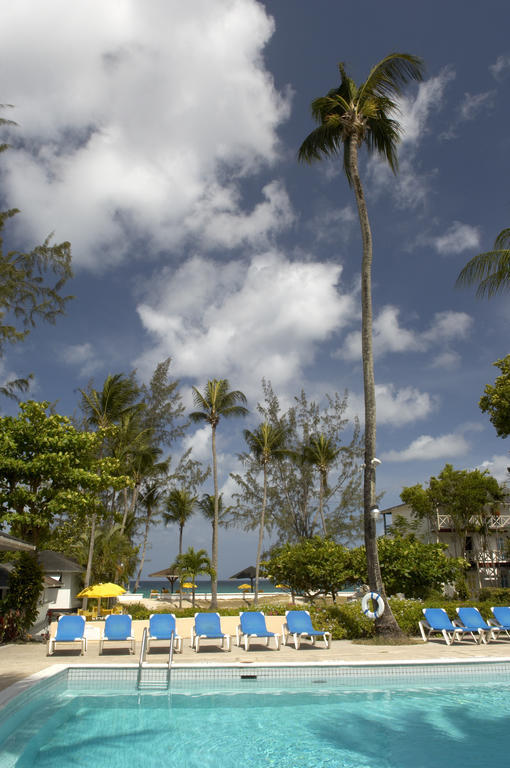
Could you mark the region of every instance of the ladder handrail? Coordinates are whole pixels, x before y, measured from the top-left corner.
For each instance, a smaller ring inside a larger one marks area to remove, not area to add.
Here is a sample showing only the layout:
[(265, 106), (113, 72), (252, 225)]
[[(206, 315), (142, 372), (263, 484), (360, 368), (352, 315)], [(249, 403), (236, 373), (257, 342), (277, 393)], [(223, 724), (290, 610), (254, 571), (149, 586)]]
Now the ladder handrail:
[(140, 653), (139, 664), (137, 678), (137, 688), (139, 689), (141, 684), (141, 680), (142, 674), (143, 664), (145, 660), (146, 653), (147, 639), (148, 632), (146, 627), (144, 627), (142, 638)]
[(172, 631), (170, 638), (170, 646), (168, 663), (167, 678), (167, 684), (168, 690), (170, 687), (171, 671), (173, 659), (174, 643), (174, 631)]

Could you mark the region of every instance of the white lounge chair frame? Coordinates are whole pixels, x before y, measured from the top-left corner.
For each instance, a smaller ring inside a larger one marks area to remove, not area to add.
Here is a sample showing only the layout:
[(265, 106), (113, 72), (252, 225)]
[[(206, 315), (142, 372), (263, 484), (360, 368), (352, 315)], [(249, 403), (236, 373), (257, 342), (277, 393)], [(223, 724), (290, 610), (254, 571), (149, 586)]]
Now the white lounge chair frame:
[[(268, 648), (271, 637), (274, 637), (275, 643), (275, 649), (279, 651), (280, 645), (280, 634), (274, 633), (270, 636), (262, 636), (256, 633), (247, 634), (242, 631), (241, 622), (236, 628), (236, 645), (239, 647), (243, 641), (244, 642), (245, 650), (248, 651), (250, 646), (250, 640), (256, 640), (261, 641), (265, 640), (265, 644)], [(260, 612), (264, 618), (265, 620), (265, 613)]]
[[(311, 635), (308, 632), (304, 631), (300, 633), (290, 633), (287, 622), (282, 625), (282, 643), (285, 647), (288, 639), (292, 634), (296, 650), (299, 650), (301, 641), (303, 639), (310, 639), (314, 647), (317, 638), (322, 636), (326, 650), (331, 646), (331, 632), (328, 631), (316, 630), (320, 633), (316, 635), (315, 634)], [(309, 611), (303, 611), (306, 613), (310, 616)]]

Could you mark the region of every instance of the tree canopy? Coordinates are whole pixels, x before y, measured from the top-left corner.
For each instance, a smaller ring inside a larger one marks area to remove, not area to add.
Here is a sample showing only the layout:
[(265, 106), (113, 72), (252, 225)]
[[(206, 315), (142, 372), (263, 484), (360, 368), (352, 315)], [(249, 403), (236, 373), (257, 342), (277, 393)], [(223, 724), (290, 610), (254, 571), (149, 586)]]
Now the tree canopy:
[(490, 420), (497, 432), (498, 436), (505, 438), (510, 434), (510, 354), (505, 357), (497, 361), (493, 364), (501, 370), (501, 375), (497, 377), (493, 385), (486, 385), (484, 393), (479, 402), (479, 406), (482, 412), (489, 414)]

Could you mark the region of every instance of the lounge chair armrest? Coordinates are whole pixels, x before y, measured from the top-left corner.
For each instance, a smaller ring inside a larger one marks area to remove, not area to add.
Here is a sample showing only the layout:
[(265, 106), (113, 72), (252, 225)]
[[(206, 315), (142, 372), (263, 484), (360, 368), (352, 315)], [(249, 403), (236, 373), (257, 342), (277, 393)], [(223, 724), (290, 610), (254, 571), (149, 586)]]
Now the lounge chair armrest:
[(494, 627), (500, 629), (501, 627), (501, 625), (494, 619), (489, 618), (487, 621), (488, 624), (492, 627)]

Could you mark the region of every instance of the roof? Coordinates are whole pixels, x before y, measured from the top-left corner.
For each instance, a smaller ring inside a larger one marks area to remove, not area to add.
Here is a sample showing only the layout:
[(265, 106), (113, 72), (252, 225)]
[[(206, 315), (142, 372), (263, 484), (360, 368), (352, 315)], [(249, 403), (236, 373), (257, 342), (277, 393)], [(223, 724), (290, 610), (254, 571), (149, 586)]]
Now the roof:
[(408, 507), (410, 506), (404, 503), (400, 503), (402, 504), (395, 505), (380, 511), (382, 515), (392, 514), (396, 512), (403, 511), (405, 507), (406, 508), (410, 508)]
[(40, 564), (45, 572), (77, 572), (81, 573), (85, 570), (79, 563), (66, 557), (59, 553), (48, 550), (43, 550), (37, 553), (37, 557)]
[(0, 532), (0, 551), (31, 551), (35, 550), (35, 546), (32, 545), (6, 533)]

